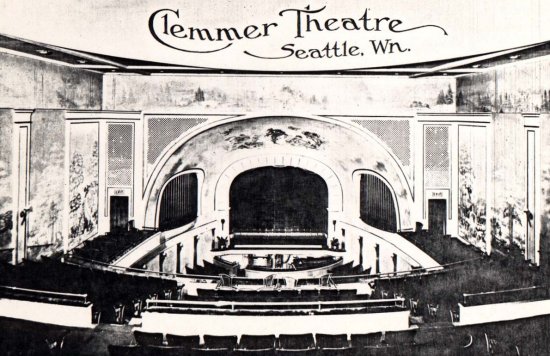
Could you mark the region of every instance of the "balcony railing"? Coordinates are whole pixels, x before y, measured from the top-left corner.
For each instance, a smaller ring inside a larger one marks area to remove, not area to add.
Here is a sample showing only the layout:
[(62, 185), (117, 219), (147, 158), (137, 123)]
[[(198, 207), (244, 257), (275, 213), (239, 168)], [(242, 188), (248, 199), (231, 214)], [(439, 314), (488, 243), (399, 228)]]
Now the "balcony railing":
[(146, 300), (146, 312), (157, 312), (189, 314), (210, 314), (214, 313), (225, 314), (241, 314), (250, 315), (254, 314), (269, 315), (279, 315), (287, 313), (295, 314), (296, 313), (311, 314), (368, 313), (376, 313), (408, 310), (405, 306), (405, 302), (403, 298), (388, 299), (351, 300), (341, 301), (318, 301), (296, 302), (252, 302), (230, 301), (184, 301), (162, 300)]
[(79, 306), (86, 306), (90, 304), (87, 294), (78, 294), (66, 293), (32, 289), (22, 288), (10, 286), (0, 286), (0, 297), (3, 298), (45, 303)]
[(472, 306), (490, 304), (505, 303), (523, 301), (530, 301), (541, 300), (550, 298), (550, 291), (548, 287), (536, 286), (513, 289), (470, 294), (464, 293), (463, 296), (463, 306)]

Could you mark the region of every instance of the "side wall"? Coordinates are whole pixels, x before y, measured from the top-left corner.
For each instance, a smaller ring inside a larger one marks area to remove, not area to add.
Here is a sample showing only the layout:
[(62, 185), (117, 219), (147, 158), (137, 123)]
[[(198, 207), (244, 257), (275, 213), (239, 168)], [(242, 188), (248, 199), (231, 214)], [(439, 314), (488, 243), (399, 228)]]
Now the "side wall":
[(13, 220), (13, 208), (12, 183), (13, 175), (12, 170), (13, 154), (13, 129), (12, 125), (13, 119), (13, 111), (0, 108), (0, 248), (2, 260), (11, 260), (11, 251)]
[(100, 109), (102, 104), (102, 74), (78, 69), (5, 53), (0, 53), (0, 107), (21, 108), (76, 109)]
[[(54, 252), (62, 246), (63, 236), (67, 234), (64, 224), (62, 211), (66, 197), (64, 192), (65, 163), (65, 109), (100, 109), (102, 100), (102, 74), (90, 72), (42, 61), (0, 52), (0, 108), (9, 108), (0, 110), (0, 259), (9, 261), (15, 259), (14, 248), (18, 247), (25, 249), (27, 258), (36, 258), (41, 254)], [(18, 210), (31, 206), (32, 210), (28, 215), (26, 230)], [(26, 116), (25, 122), (17, 122), (20, 116), (12, 109), (26, 109), (31, 110)], [(16, 243), (17, 239), (26, 239), (26, 244)], [(25, 255), (21, 252), (17, 258), (19, 260)], [(22, 148), (27, 154), (21, 155)], [(19, 188), (23, 187), (24, 194)]]
[(480, 74), (457, 77), (457, 108), (459, 112), (493, 112), (494, 137), (493, 141), (494, 155), (492, 182), (494, 189), (494, 203), (492, 227), (492, 239), (494, 247), (514, 253), (516, 249), (518, 255), (526, 255), (527, 231), (531, 225), (527, 218), (527, 186), (528, 153), (526, 132), (528, 125), (526, 117), (533, 113), (539, 114), (538, 140), (535, 145), (540, 151), (536, 154), (535, 161), (540, 160), (540, 166), (535, 168), (541, 175), (541, 187), (535, 194), (540, 196), (540, 220), (534, 224), (541, 224), (540, 229), (541, 265), (547, 264), (548, 244), (550, 237), (550, 153), (550, 79), (550, 61), (545, 57), (499, 67)]

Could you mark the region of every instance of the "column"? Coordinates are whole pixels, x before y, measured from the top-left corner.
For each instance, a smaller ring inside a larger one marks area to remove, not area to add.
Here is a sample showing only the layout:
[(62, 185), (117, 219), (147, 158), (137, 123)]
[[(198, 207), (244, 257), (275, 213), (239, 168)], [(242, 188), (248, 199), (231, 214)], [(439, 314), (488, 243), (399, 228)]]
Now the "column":
[(13, 177), (13, 233), (12, 242), (14, 251), (13, 256), (13, 264), (21, 263), (27, 254), (26, 248), (28, 229), (28, 221), (33, 208), (28, 206), (29, 202), (29, 194), (30, 184), (29, 180), (30, 148), (30, 131), (32, 110), (15, 110), (13, 118), (14, 128), (12, 173)]

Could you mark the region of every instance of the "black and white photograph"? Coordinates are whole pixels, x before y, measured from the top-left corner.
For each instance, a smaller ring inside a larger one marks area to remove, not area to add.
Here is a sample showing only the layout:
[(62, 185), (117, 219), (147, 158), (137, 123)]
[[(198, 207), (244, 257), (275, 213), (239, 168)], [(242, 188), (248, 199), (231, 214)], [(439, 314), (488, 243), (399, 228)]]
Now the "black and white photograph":
[(550, 2), (546, 0), (269, 0), (60, 0), (56, 1), (0, 0), (0, 354), (9, 356), (294, 355), (514, 355), (550, 355)]

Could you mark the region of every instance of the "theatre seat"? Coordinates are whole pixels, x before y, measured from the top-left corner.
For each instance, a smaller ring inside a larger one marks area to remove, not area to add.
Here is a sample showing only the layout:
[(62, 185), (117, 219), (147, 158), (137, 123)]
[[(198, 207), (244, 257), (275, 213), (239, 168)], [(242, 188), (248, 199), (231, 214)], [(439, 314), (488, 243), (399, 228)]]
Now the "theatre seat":
[(417, 331), (414, 340), (415, 345), (435, 345), (439, 347), (445, 345), (448, 347), (452, 347), (461, 348), (470, 344), (472, 340), (470, 335), (466, 331), (459, 328), (425, 328)]
[(188, 350), (199, 348), (200, 342), (200, 338), (198, 335), (186, 336), (167, 334), (166, 337), (168, 346), (176, 346)]
[(238, 346), (238, 350), (241, 351), (251, 350), (256, 351), (271, 351), (275, 349), (276, 338), (275, 335), (261, 335), (263, 336), (255, 335), (242, 335)]
[(200, 349), (215, 350), (227, 350), (229, 351), (235, 349), (237, 346), (237, 336), (224, 336), (204, 335), (204, 346)]
[(349, 346), (346, 334), (339, 334), (335, 335), (329, 334), (316, 334), (315, 337), (316, 341), (316, 345), (318, 349), (335, 349), (348, 348)]
[(415, 343), (416, 329), (411, 330), (397, 331), (389, 331), (385, 333), (385, 341), (388, 345), (392, 346), (407, 345), (411, 345)]
[[(297, 350), (281, 349), (276, 351), (276, 355), (281, 355), (306, 356), (310, 356), (317, 355), (319, 350), (313, 349)], [(330, 353), (330, 356), (335, 356), (338, 354)]]
[(314, 301), (319, 300), (319, 290), (317, 289), (304, 289), (299, 291), (299, 296), (300, 300), (305, 301)]
[(324, 301), (335, 300), (339, 300), (340, 291), (336, 289), (320, 289), (319, 294), (319, 298)]
[(280, 334), (278, 341), (278, 350), (306, 350), (315, 349), (315, 342), (312, 334), (304, 334), (292, 335)]
[(356, 349), (360, 349), (368, 347), (376, 347), (382, 345), (382, 332), (375, 332), (377, 333), (361, 334), (351, 334), (350, 341), (351, 339), (351, 346)]
[(357, 297), (357, 289), (346, 289), (344, 290), (339, 290), (338, 299), (341, 300), (352, 300)]
[(333, 334), (316, 334), (315, 336), (318, 355), (329, 356), (343, 356), (352, 354), (352, 350), (347, 339), (347, 335), (345, 334), (331, 335)]
[(168, 346), (143, 346), (143, 356), (174, 356), (191, 355), (193, 352), (182, 347)]
[(135, 345), (108, 345), (108, 351), (110, 356), (145, 356), (145, 351), (144, 353), (143, 347)]
[(138, 330), (134, 330), (134, 337), (138, 345), (144, 346), (148, 346), (152, 345), (157, 346), (162, 346), (163, 344), (163, 334), (161, 333), (151, 333), (145, 332)]

